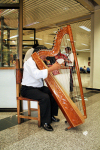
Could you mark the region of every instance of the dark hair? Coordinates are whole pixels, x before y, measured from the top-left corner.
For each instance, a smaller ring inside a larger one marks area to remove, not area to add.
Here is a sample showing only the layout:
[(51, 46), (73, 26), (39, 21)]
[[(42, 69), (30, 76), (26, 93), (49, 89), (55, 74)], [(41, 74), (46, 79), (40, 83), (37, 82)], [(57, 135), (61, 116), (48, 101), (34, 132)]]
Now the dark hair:
[(33, 52), (37, 52), (42, 49), (46, 49), (48, 48), (43, 45), (38, 45), (40, 46), (35, 47)]
[(67, 49), (69, 51), (70, 50), (71, 52), (71, 48), (69, 47), (64, 48)]

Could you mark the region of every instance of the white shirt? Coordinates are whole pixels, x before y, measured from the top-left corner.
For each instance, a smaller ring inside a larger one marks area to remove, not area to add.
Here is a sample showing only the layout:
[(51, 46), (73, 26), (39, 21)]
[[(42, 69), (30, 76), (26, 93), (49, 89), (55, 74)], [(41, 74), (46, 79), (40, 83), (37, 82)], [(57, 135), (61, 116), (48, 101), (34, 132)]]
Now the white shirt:
[(74, 57), (73, 53), (70, 53), (68, 56), (68, 58), (72, 63), (67, 62), (66, 64), (69, 66), (73, 66), (74, 64)]
[(23, 77), (21, 85), (22, 84), (23, 85), (35, 87), (42, 87), (43, 85), (43, 81), (41, 80), (47, 78), (48, 74), (48, 70), (47, 69), (39, 70), (37, 67), (35, 62), (32, 58), (31, 56), (27, 61), (26, 60), (24, 64)]

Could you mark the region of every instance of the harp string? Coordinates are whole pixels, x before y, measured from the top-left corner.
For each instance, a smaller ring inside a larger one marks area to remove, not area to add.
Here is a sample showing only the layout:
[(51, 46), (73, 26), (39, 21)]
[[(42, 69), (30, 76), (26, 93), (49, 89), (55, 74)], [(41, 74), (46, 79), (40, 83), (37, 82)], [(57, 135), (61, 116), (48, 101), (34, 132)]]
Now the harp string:
[(77, 107), (78, 107), (82, 114), (84, 114), (83, 111), (82, 104), (81, 95), (78, 83), (78, 80), (76, 72), (74, 72), (72, 73), (73, 79), (73, 91), (71, 96), (72, 96), (73, 103), (74, 101)]
[[(73, 86), (73, 92), (70, 93), (70, 73), (70, 69), (66, 68), (67, 69), (60, 69), (60, 73), (62, 73), (54, 76), (57, 81), (58, 81), (60, 85), (64, 90), (70, 97), (74, 103), (75, 103), (78, 108), (82, 113), (83, 114), (84, 114), (83, 112), (82, 105), (81, 96), (79, 88), (77, 75), (75, 71), (76, 69), (74, 65), (74, 71), (72, 73), (73, 84), (71, 83), (72, 85), (71, 86)], [(65, 46), (66, 47), (70, 45), (69, 35), (67, 34), (65, 34), (62, 39), (60, 50), (61, 49), (63, 52), (65, 50)], [(63, 50), (62, 49), (63, 46), (64, 49)]]

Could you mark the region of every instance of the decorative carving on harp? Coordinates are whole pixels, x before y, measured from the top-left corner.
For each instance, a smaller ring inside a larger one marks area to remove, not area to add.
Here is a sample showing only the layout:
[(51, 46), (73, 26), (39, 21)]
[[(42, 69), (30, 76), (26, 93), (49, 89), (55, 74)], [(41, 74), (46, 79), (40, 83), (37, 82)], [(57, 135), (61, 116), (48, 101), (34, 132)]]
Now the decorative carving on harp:
[(68, 95), (61, 87), (57, 81), (54, 77), (52, 73), (49, 73), (47, 78), (45, 80), (46, 83), (51, 92), (55, 99), (58, 104), (58, 105), (62, 112), (68, 122), (70, 126), (66, 129), (69, 129), (73, 127), (75, 127), (79, 125), (84, 123), (86, 116), (86, 110), (84, 98), (82, 86), (80, 75), (76, 53), (73, 38), (72, 34), (71, 27), (69, 24), (68, 26), (63, 28), (59, 30), (56, 36), (54, 45), (52, 49), (53, 50), (42, 50), (36, 53), (36, 52), (32, 54), (32, 57), (36, 63), (38, 68), (41, 69), (46, 69), (47, 67), (44, 63), (40, 58), (40, 56), (45, 55), (50, 57), (54, 56), (58, 54), (60, 50), (61, 41), (64, 35), (67, 34), (69, 35), (70, 40), (72, 49), (74, 56), (75, 63), (77, 75), (78, 76), (78, 80), (80, 89), (81, 96), (83, 109), (84, 115), (82, 114), (75, 104)]

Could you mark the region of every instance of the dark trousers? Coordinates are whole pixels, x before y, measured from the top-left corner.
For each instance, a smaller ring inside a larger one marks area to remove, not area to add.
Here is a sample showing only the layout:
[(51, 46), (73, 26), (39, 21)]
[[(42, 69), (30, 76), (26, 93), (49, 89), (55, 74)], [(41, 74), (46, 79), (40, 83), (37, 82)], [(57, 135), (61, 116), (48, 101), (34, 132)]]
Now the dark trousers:
[(49, 123), (51, 123), (51, 118), (53, 115), (57, 116), (58, 114), (58, 106), (51, 93), (48, 87), (44, 86), (40, 88), (37, 88), (25, 86), (22, 85), (21, 90), (21, 94), (22, 96), (30, 99), (34, 99), (39, 101), (40, 108), (41, 122), (42, 124), (47, 123), (51, 124)]
[(73, 70), (73, 66), (70, 70), (70, 92), (74, 91), (73, 90), (73, 75), (72, 77)]

